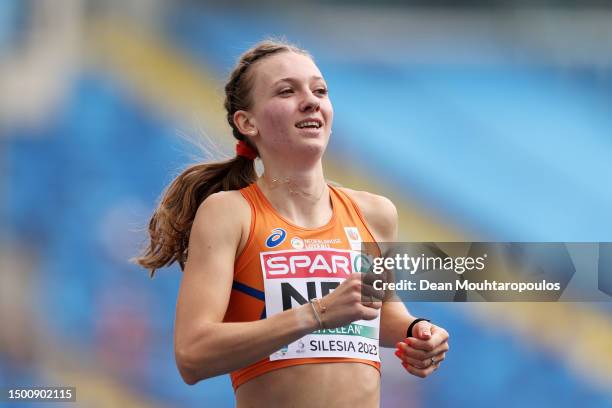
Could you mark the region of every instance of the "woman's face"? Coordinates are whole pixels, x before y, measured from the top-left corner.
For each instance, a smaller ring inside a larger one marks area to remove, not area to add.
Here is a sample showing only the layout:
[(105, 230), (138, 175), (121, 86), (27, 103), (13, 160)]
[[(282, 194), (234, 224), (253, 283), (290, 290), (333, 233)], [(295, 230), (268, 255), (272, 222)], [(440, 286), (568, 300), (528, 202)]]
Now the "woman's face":
[(317, 66), (308, 56), (292, 52), (284, 52), (264, 58), (255, 65), (252, 79), (253, 87), (252, 92), (251, 121), (258, 133), (254, 140), (261, 155), (273, 154), (277, 157), (302, 158), (320, 158), (325, 150), (328, 142), (333, 120), (333, 109), (327, 93), (327, 86)]

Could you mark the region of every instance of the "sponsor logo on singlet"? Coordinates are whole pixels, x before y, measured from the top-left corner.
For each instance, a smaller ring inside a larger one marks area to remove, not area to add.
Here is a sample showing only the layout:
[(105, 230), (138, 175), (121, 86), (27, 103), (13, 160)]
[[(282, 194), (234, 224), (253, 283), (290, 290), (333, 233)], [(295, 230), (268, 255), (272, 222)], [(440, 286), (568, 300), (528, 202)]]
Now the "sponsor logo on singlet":
[(303, 249), (304, 247), (304, 241), (302, 238), (298, 237), (293, 237), (291, 240), (291, 244), (293, 248), (298, 249)]
[(357, 227), (344, 227), (345, 233), (349, 242), (351, 249), (357, 251), (361, 249), (362, 240), (359, 231)]
[(270, 248), (273, 248), (281, 244), (284, 240), (286, 236), (286, 231), (281, 228), (277, 228), (272, 230), (270, 235), (267, 237), (266, 242), (266, 246)]
[(316, 250), (294, 251), (289, 250), (283, 251), (266, 252), (261, 254), (266, 279), (271, 279), (286, 276), (305, 278), (310, 277), (327, 277), (331, 276), (345, 278), (351, 274), (351, 252), (344, 250)]
[(339, 238), (317, 239), (311, 238), (303, 240), (305, 244), (304, 247), (307, 248), (314, 249), (331, 248), (335, 245), (339, 244), (343, 241)]

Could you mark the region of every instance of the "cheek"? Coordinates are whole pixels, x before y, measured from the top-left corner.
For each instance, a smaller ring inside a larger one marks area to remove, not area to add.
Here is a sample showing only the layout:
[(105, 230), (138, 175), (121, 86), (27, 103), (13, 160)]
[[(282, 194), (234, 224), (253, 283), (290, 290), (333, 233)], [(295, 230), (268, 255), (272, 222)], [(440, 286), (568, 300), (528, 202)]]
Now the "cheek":
[(328, 97), (327, 99), (322, 100), (320, 106), (320, 108), (321, 112), (326, 120), (326, 125), (331, 126), (333, 119), (334, 113), (332, 104)]
[(276, 142), (286, 140), (287, 134), (288, 136), (292, 109), (285, 104), (271, 104), (262, 111), (262, 118), (260, 121), (263, 133)]
[(326, 108), (326, 112), (328, 119), (329, 126), (331, 127), (331, 126), (333, 122), (334, 113), (333, 108), (330, 102), (328, 102)]

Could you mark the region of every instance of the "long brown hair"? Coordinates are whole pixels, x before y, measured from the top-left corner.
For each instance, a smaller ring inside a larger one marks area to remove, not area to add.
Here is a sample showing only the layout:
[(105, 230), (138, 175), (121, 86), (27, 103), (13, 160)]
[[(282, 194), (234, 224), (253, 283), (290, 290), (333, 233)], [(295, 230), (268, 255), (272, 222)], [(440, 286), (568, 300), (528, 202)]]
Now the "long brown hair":
[[(168, 266), (178, 261), (181, 269), (184, 269), (192, 224), (197, 210), (202, 202), (210, 195), (216, 192), (241, 189), (255, 182), (257, 177), (253, 161), (240, 155), (228, 160), (210, 163), (201, 163), (190, 166), (174, 179), (161, 195), (160, 201), (150, 220), (148, 228), (150, 240), (143, 253), (131, 261), (149, 270), (152, 278), (157, 269)], [(250, 67), (256, 62), (268, 56), (284, 52), (294, 52), (309, 56), (308, 52), (282, 40), (266, 40), (257, 44), (243, 54), (232, 71), (225, 86), (225, 102), (226, 116), (234, 137), (239, 141), (243, 141), (256, 151), (255, 147), (237, 128), (233, 119), (234, 113), (239, 110), (247, 110), (252, 107), (251, 92), (253, 85), (253, 71)]]

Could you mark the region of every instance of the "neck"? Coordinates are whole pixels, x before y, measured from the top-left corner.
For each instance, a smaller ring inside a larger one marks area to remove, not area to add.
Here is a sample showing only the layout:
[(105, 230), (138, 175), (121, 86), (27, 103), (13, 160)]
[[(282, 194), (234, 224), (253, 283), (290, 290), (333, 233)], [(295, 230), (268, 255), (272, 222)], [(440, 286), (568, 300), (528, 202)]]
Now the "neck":
[(280, 214), (295, 224), (308, 228), (314, 228), (327, 224), (332, 214), (329, 192), (323, 174), (321, 161), (315, 167), (307, 170), (302, 169), (298, 170), (271, 166), (265, 166), (265, 170), (262, 176), (258, 181), (258, 185), (266, 197)]

